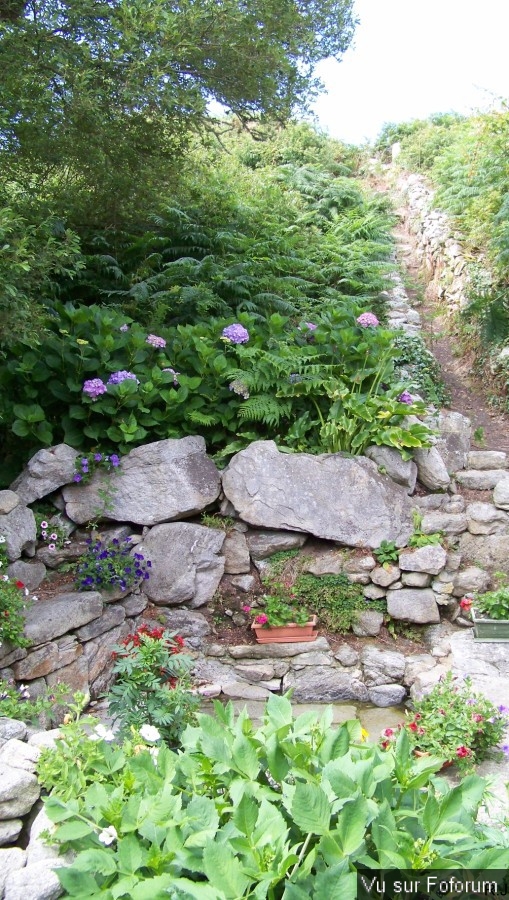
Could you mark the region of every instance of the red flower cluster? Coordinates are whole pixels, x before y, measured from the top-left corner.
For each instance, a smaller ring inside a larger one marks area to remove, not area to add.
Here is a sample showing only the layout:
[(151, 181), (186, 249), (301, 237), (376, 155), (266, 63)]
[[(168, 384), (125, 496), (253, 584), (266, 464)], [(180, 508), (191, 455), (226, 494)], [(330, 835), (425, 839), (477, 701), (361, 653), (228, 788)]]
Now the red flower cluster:
[[(127, 635), (125, 639), (121, 642), (121, 646), (125, 647), (127, 651), (129, 651), (140, 646), (142, 642), (142, 636), (148, 637), (154, 640), (163, 640), (165, 633), (165, 627), (150, 626), (144, 623), (137, 628), (135, 632)], [(166, 640), (168, 650), (173, 654), (177, 654), (181, 652), (185, 649), (185, 644), (184, 639), (179, 635), (177, 635), (170, 640)], [(113, 651), (112, 655), (113, 659), (117, 658), (119, 654)], [(119, 655), (124, 656), (128, 655), (128, 653)]]

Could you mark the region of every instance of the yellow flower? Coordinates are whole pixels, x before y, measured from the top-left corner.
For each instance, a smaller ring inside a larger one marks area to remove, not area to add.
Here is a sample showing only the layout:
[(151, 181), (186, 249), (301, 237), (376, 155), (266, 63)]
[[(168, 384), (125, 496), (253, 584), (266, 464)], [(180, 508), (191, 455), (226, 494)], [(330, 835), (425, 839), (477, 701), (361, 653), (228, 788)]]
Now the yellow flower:
[(77, 343), (80, 345), (87, 345), (90, 343), (86, 340), (82, 339), (77, 339)]
[(369, 735), (368, 731), (363, 728), (361, 728), (361, 741), (364, 741), (368, 739)]

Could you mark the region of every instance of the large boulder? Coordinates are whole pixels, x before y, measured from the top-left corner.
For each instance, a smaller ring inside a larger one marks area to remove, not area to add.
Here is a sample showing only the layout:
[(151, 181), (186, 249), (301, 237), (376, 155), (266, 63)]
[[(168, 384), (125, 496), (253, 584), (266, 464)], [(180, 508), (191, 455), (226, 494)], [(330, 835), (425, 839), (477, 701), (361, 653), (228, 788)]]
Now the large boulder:
[(438, 427), (439, 435), (436, 445), (448, 472), (455, 472), (466, 467), (472, 432), (471, 420), (456, 411), (441, 411), (438, 416)]
[(439, 450), (435, 446), (428, 448), (418, 449), (414, 451), (414, 460), (417, 466), (418, 473), (417, 477), (419, 482), (430, 490), (445, 490), (449, 485), (451, 480), (445, 463)]
[(233, 457), (223, 476), (223, 491), (241, 518), (252, 525), (310, 533), (317, 537), (337, 541), (349, 546), (376, 548), (384, 540), (394, 541), (399, 546), (404, 546), (412, 532), (411, 503), (405, 489), (379, 473), (376, 464), (363, 457), (350, 458), (337, 454), (317, 455), (280, 453), (273, 441), (257, 441)]
[(23, 471), (13, 483), (11, 487), (25, 503), (29, 504), (51, 493), (72, 480), (75, 472), (75, 462), (79, 452), (65, 444), (60, 444), (55, 446), (39, 450), (29, 461)]
[(392, 480), (406, 488), (408, 494), (412, 494), (415, 488), (417, 476), (417, 464), (412, 460), (404, 460), (401, 454), (398, 450), (389, 447), (372, 445), (367, 448), (365, 452), (365, 456), (375, 462), (380, 471), (385, 470), (385, 472)]
[(0, 515), (0, 534), (5, 540), (4, 545), (8, 560), (13, 562), (19, 559), (23, 553), (29, 556), (34, 556), (36, 543), (36, 524), (34, 514), (26, 505), (19, 504), (8, 513)]
[(152, 562), (150, 579), (144, 583), (144, 592), (155, 604), (172, 606), (187, 602), (192, 607), (201, 606), (210, 601), (215, 594), (224, 571), (225, 560), (221, 553), (225, 537), (224, 531), (195, 524), (178, 522), (171, 524), (160, 524), (151, 529), (141, 543), (137, 546), (137, 550)]
[[(207, 457), (204, 438), (197, 436), (189, 436), (181, 439), (170, 439), (159, 441), (136, 448), (123, 458), (119, 469), (109, 476), (98, 469), (87, 484), (69, 484), (63, 490), (67, 516), (75, 522), (82, 524), (95, 518), (99, 509), (102, 518), (149, 526), (192, 516), (204, 510), (218, 498), (220, 489), (220, 476), (215, 464)], [(104, 502), (104, 492), (108, 493), (108, 503)]]
[(71, 592), (59, 595), (52, 599), (34, 602), (27, 610), (25, 614), (25, 635), (36, 645), (50, 641), (101, 616), (103, 609), (103, 603), (101, 594), (94, 591), (88, 592)]
[(434, 592), (430, 589), (421, 589), (403, 588), (398, 590), (388, 590), (387, 595), (387, 610), (390, 616), (395, 619), (420, 624), (432, 624), (440, 622), (440, 615)]
[(500, 534), (486, 535), (476, 535), (465, 533), (459, 538), (459, 549), (465, 561), (492, 572), (501, 571), (509, 575), (509, 535)]

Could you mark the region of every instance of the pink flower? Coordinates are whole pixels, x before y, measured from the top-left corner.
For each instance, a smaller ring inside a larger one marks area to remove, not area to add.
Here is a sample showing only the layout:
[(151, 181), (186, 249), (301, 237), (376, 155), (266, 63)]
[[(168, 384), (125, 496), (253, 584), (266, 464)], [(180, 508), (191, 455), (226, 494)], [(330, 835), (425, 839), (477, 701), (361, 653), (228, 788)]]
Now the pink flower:
[(257, 615), (254, 620), (256, 624), (260, 625), (264, 625), (268, 623), (268, 617), (266, 614), (262, 613), (262, 614)]
[(49, 544), (48, 545), (48, 550), (51, 551), (55, 551), (56, 547), (55, 543), (51, 543)]
[(162, 349), (166, 347), (166, 340), (163, 338), (153, 334), (149, 334), (146, 339), (146, 342), (155, 348)]
[(389, 738), (393, 736), (394, 734), (394, 730), (391, 728), (386, 728), (383, 733), (384, 736)]
[(456, 754), (459, 758), (463, 758), (467, 757), (471, 755), (471, 750), (466, 747), (467, 746), (462, 745), (457, 748), (456, 753)]
[(357, 324), (363, 327), (375, 327), (379, 325), (379, 321), (374, 314), (369, 312), (365, 312), (360, 315), (356, 320)]
[(251, 607), (248, 605), (243, 605), (241, 608), (243, 612), (248, 613), (251, 611)]
[(473, 602), (472, 598), (467, 597), (463, 597), (460, 601), (459, 605), (462, 610), (468, 611), (471, 609)]

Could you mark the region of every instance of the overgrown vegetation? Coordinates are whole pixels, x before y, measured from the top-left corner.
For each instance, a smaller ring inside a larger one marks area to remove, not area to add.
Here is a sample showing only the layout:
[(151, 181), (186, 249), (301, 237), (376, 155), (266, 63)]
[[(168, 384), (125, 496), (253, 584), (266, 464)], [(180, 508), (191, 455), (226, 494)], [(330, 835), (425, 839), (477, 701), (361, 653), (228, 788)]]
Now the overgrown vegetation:
[(343, 633), (349, 632), (356, 621), (360, 612), (373, 609), (386, 614), (387, 608), (385, 599), (377, 600), (367, 600), (364, 596), (362, 585), (351, 582), (346, 574), (342, 573), (338, 575), (323, 575), (319, 577), (308, 574), (302, 574), (295, 581), (293, 589), (297, 597), (319, 616), (320, 625), (334, 632)]
[(450, 215), (469, 262), (469, 303), (458, 323), (464, 342), (475, 348), (480, 369), (497, 378), (501, 392), (507, 394), (509, 370), (500, 353), (509, 341), (509, 308), (507, 288), (509, 281), (509, 167), (507, 149), (509, 130), (509, 114), (505, 103), (500, 108), (466, 118), (449, 114), (433, 116), (428, 120), (385, 126), (378, 140), (376, 149), (386, 154), (391, 144), (398, 139), (402, 145), (401, 162), (411, 170), (422, 170), (436, 189), (435, 204)]
[[(476, 820), (486, 793), (487, 781), (472, 774), (454, 788), (435, 774), (444, 761), (436, 756), (415, 759), (405, 730), (388, 750), (364, 742), (359, 721), (351, 721), (334, 730), (330, 707), (320, 719), (310, 712), (294, 719), (289, 699), (273, 695), (267, 703), (262, 725), (256, 729), (245, 709), (236, 720), (232, 705), (215, 704), (215, 717), (199, 714), (197, 726), (186, 729), (179, 754), (139, 736), (116, 748), (104, 740), (93, 741), (74, 726), (57, 741), (57, 751), (45, 751), (39, 765), (41, 779), (53, 792), (44, 805), (56, 827), (51, 839), (63, 849), (72, 848), (78, 853), (71, 865), (55, 870), (68, 896), (150, 898), (161, 895), (229, 900), (244, 897), (295, 900), (341, 896), (342, 900), (356, 899), (358, 867), (411, 869), (505, 869), (509, 864), (509, 851), (504, 833)], [(81, 759), (67, 780), (70, 752)], [(86, 775), (93, 769), (100, 774), (94, 784)]]

